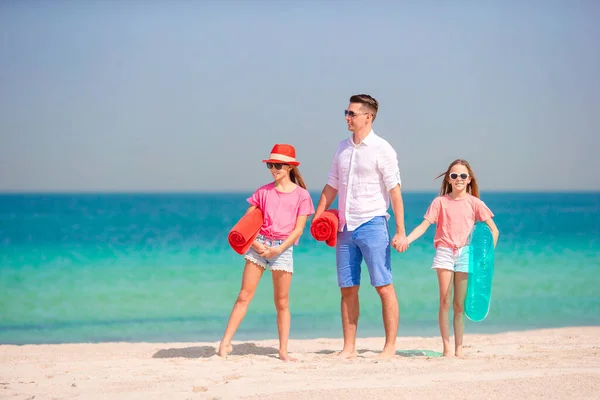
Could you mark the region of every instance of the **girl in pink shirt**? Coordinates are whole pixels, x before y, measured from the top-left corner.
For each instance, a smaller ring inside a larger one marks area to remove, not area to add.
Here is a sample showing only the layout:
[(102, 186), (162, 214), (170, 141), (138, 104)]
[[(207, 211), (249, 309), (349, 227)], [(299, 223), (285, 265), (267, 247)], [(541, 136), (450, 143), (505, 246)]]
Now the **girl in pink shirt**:
[(314, 206), (298, 168), (299, 164), (296, 160), (294, 147), (287, 144), (275, 144), (268, 160), (263, 160), (271, 173), (274, 181), (257, 189), (247, 201), (251, 204), (246, 213), (258, 208), (262, 211), (264, 222), (255, 241), (244, 257), (246, 261), (242, 279), (242, 286), (230, 316), (228, 324), (218, 350), (218, 355), (224, 357), (233, 350), (231, 341), (246, 313), (248, 306), (254, 295), (259, 281), (267, 267), (271, 270), (272, 276), (280, 346), (279, 351), (279, 358), (284, 361), (295, 361), (288, 353), (287, 349), (290, 326), (289, 293), (293, 271), (293, 245), (297, 244), (305, 226), (308, 216), (314, 213)]
[[(469, 257), (468, 242), (470, 234), (476, 221), (486, 222), (492, 233), (495, 247), (498, 239), (499, 232), (492, 218), (493, 214), (483, 201), (479, 200), (479, 190), (477, 182), (469, 163), (465, 160), (459, 159), (452, 162), (445, 173), (439, 175), (444, 177), (439, 196), (434, 199), (425, 214), (423, 222), (412, 231), (407, 238), (409, 244), (424, 234), (431, 224), (436, 224), (436, 231), (434, 241), (436, 252), (433, 262), (432, 268), (437, 271), (440, 298), (439, 319), (439, 325), (443, 343), (443, 356), (451, 357), (450, 343), (449, 312), (451, 301), (453, 305), (454, 313), (455, 355), (464, 359), (463, 346), (464, 322), (464, 305), (467, 287)], [(452, 302), (452, 288), (454, 288), (454, 297)]]

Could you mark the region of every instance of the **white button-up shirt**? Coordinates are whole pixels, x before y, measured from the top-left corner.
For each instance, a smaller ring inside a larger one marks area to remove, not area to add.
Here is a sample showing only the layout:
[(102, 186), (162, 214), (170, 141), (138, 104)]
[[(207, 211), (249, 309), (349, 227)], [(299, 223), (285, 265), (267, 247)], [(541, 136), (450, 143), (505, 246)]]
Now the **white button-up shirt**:
[(371, 130), (362, 142), (356, 145), (351, 137), (341, 142), (335, 154), (327, 183), (338, 191), (339, 228), (340, 232), (347, 223), (347, 231), (353, 231), (362, 224), (377, 216), (384, 216), (389, 220), (390, 216), (387, 212), (389, 208), (389, 191), (401, 182), (396, 152), (386, 140), (378, 136)]

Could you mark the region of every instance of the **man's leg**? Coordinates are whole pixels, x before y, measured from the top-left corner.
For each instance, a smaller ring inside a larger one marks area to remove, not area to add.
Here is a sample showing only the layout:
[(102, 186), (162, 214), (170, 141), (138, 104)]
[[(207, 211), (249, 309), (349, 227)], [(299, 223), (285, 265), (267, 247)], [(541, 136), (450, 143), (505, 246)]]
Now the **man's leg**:
[(344, 341), (344, 345), (342, 350), (339, 354), (339, 358), (353, 358), (357, 356), (356, 347), (356, 340), (357, 326), (359, 315), (359, 299), (358, 294), (359, 290), (359, 286), (351, 286), (353, 287), (341, 288), (341, 313)]
[(379, 356), (383, 358), (389, 358), (395, 356), (396, 350), (396, 340), (399, 323), (399, 306), (394, 286), (393, 284), (377, 287), (375, 287), (381, 299), (382, 305), (382, 314), (386, 338), (384, 347)]
[(359, 299), (358, 295), (360, 284), (360, 265), (362, 262), (362, 254), (354, 242), (352, 232), (344, 231), (338, 233), (336, 252), (336, 263), (337, 267), (338, 283), (341, 293), (341, 314), (344, 342), (343, 350), (338, 355), (343, 358), (352, 358), (356, 357), (356, 338), (357, 326), (359, 315)]
[(386, 217), (375, 217), (370, 221), (360, 226), (355, 232), (355, 240), (363, 255), (368, 268), (371, 280), (371, 284), (375, 287), (380, 297), (382, 305), (382, 314), (386, 337), (386, 341), (380, 357), (387, 358), (395, 356), (396, 348), (396, 340), (399, 322), (399, 307), (393, 282), (391, 268), (391, 256), (390, 239)]

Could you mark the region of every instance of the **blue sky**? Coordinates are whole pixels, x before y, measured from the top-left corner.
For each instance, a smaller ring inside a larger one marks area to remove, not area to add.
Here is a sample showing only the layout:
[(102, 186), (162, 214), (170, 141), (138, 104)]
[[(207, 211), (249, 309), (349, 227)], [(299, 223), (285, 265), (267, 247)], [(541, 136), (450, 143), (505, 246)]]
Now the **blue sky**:
[(353, 93), (370, 93), (381, 103), (374, 129), (397, 149), (404, 191), (436, 190), (440, 183), (432, 179), (457, 157), (469, 159), (484, 190), (600, 190), (598, 149), (600, 144), (600, 1), (402, 1), (398, 2), (318, 1), (15, 1), (0, 1), (0, 191), (196, 191), (251, 190), (271, 179), (262, 162), (275, 142), (295, 144), (302, 172), (310, 190), (322, 189), (338, 142), (349, 136), (342, 113)]

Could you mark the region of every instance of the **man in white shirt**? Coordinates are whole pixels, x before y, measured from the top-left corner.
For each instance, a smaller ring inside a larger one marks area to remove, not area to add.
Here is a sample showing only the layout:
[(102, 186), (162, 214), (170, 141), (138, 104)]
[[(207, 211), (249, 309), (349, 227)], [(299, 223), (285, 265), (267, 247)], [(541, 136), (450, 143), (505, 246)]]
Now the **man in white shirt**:
[[(359, 293), (361, 265), (363, 257), (368, 268), (371, 282), (381, 299), (386, 341), (380, 357), (387, 358), (395, 356), (399, 316), (399, 307), (392, 279), (390, 243), (397, 251), (405, 251), (408, 245), (405, 233), (403, 201), (401, 194), (401, 183), (396, 152), (388, 142), (374, 133), (372, 127), (378, 111), (378, 102), (370, 95), (360, 94), (351, 97), (349, 106), (345, 111), (346, 121), (353, 137), (341, 141), (335, 154), (327, 183), (323, 189), (314, 219), (319, 218), (322, 213), (329, 208), (338, 194), (339, 230), (337, 236), (336, 259), (338, 282), (341, 292), (341, 312), (344, 340), (344, 346), (339, 356), (343, 358), (356, 358), (356, 335), (359, 312)], [(396, 233), (391, 241), (388, 226), (390, 199), (395, 218)]]

